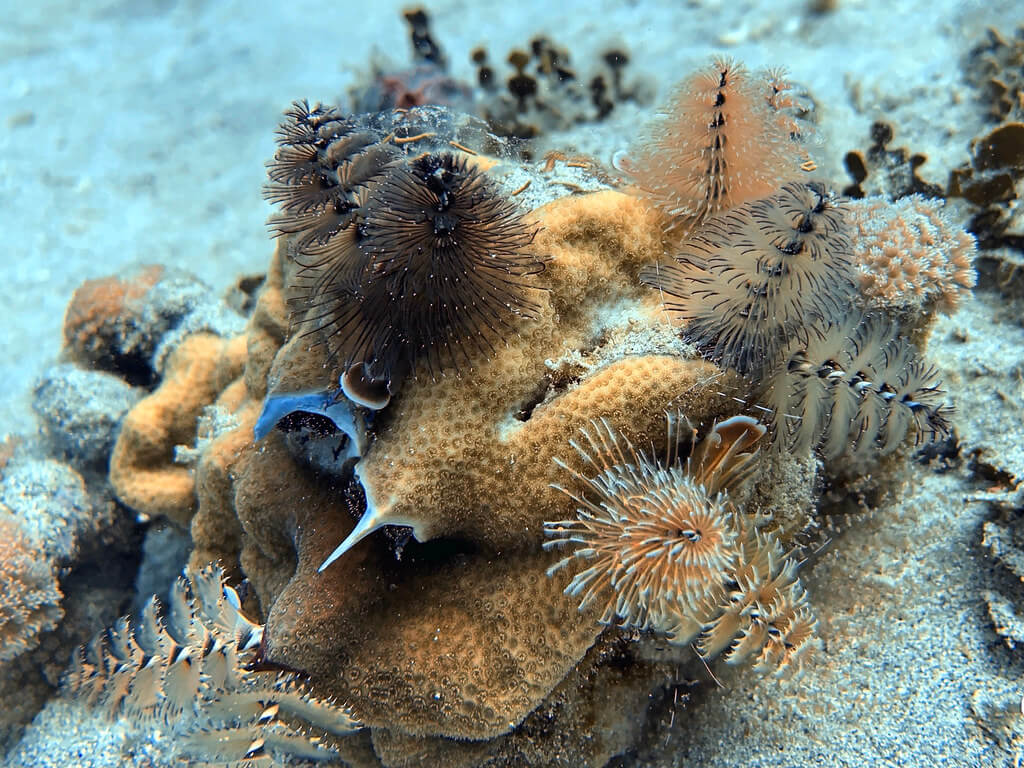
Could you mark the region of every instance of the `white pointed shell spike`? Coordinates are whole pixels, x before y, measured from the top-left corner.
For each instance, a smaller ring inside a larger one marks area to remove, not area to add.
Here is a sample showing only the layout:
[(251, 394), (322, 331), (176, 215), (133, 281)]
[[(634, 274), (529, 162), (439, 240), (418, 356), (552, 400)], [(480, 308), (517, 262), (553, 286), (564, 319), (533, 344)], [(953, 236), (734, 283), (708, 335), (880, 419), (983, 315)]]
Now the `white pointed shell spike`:
[(317, 572), (322, 572), (340, 557), (373, 532), (385, 526), (407, 526), (412, 528), (413, 536), (419, 541), (425, 541), (427, 537), (423, 520), (411, 519), (395, 514), (393, 510), (394, 498), (389, 498), (386, 503), (379, 502), (374, 488), (360, 476), (358, 463), (355, 468), (356, 477), (361, 481), (366, 499), (366, 510), (351, 532), (331, 553), (319, 567)]

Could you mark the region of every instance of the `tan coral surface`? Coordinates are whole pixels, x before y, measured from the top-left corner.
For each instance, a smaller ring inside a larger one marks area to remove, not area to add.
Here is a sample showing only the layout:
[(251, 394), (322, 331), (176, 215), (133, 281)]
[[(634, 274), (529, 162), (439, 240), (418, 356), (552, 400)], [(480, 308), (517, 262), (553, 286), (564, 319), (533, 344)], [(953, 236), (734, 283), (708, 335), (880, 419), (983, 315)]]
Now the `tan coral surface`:
[(245, 358), (246, 343), (243, 336), (229, 341), (210, 334), (200, 333), (187, 338), (168, 360), (161, 385), (129, 411), (124, 420), (110, 461), (110, 480), (119, 499), (134, 510), (154, 517), (164, 515), (181, 525), (187, 525), (195, 509), (193, 469), (175, 462), (175, 448), (179, 445), (191, 446), (195, 440), (197, 421), (204, 406), (212, 403), (230, 381), (240, 374)]
[[(306, 670), (321, 690), (347, 702), (363, 723), (393, 733), (483, 739), (506, 733), (526, 718), (574, 668), (602, 630), (594, 615), (578, 613), (576, 600), (563, 594), (565, 577), (548, 578), (545, 571), (558, 557), (541, 551), (543, 521), (571, 515), (572, 502), (549, 486), (562, 477), (554, 460), (578, 461), (568, 443), (593, 418), (603, 418), (637, 442), (663, 441), (664, 411), (679, 408), (700, 426), (739, 410), (739, 404), (719, 394), (726, 386), (714, 365), (675, 356), (655, 297), (636, 282), (636, 271), (662, 254), (662, 235), (655, 216), (641, 203), (613, 191), (559, 200), (534, 213), (543, 228), (535, 246), (551, 261), (538, 280), (542, 312), (470, 369), (409, 379), (386, 410), (377, 415), (373, 441), (356, 471), (385, 523), (413, 523), (418, 541), (440, 540), (427, 546), (409, 545), (397, 560), (386, 534), (372, 534), (321, 574), (317, 568), (351, 529), (362, 509), (350, 486), (297, 463), (283, 435), (275, 431), (255, 445), (251, 438), (257, 407), (267, 392), (312, 391), (331, 386), (334, 375), (310, 338), (298, 337), (283, 345), (283, 285), (296, 267), (279, 251), (250, 324), (244, 396), (228, 405), (239, 426), (215, 437), (200, 455), (197, 473), (198, 513), (193, 521), (194, 564), (216, 557), (251, 579), (267, 617), (267, 653), (270, 660)], [(617, 353), (625, 327), (633, 334)]]

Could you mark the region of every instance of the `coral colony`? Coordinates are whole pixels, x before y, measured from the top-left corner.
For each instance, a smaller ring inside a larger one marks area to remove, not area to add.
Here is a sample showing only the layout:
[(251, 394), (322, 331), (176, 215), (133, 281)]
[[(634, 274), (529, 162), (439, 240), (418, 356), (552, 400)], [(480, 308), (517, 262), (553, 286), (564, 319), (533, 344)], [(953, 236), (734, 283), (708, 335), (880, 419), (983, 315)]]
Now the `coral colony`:
[[(206, 331), (189, 334), (165, 359), (158, 388), (128, 411), (111, 459), (110, 478), (117, 495), (140, 514), (168, 516), (191, 530), (190, 578), (176, 584), (165, 610), (152, 603), (134, 626), (125, 619), (77, 655), (66, 686), (141, 727), (171, 729), (181, 756), (246, 765), (341, 758), (360, 764), (543, 764), (569, 748), (581, 764), (602, 765), (637, 738), (647, 700), (675, 682), (681, 660), (751, 662), (757, 671), (787, 677), (813, 666), (817, 623), (799, 574), (806, 532), (816, 528), (815, 477), (866, 476), (886, 454), (893, 465), (917, 446), (949, 436), (951, 410), (922, 351), (930, 321), (973, 285), (973, 238), (953, 226), (932, 199), (844, 199), (813, 175), (810, 104), (778, 71), (752, 75), (732, 61), (716, 60), (684, 82), (617, 163), (618, 180), (591, 163), (530, 164), (479, 120), (433, 105), (359, 115), (298, 101), (285, 113), (266, 191), (277, 249), (243, 332), (226, 340)], [(20, 585), (24, 610), (4, 625), (5, 648), (24, 646), (60, 615), (52, 570), (19, 555), (19, 538), (7, 537), (6, 582)], [(70, 313), (69, 345), (82, 345), (97, 323), (88, 307)], [(420, 18), (420, 49), (434, 50)], [(229, 585), (246, 579), (246, 601)]]

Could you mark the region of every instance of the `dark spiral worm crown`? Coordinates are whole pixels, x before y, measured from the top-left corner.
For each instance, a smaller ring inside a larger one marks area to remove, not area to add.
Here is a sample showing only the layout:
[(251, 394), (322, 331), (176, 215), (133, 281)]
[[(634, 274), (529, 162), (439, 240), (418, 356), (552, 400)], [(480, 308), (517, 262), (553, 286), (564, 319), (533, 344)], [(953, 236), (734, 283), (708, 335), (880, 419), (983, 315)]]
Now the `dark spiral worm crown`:
[(475, 355), (488, 353), (503, 335), (515, 331), (515, 317), (532, 317), (540, 306), (528, 299), (526, 278), (543, 270), (545, 261), (528, 252), (537, 230), (526, 222), (517, 206), (501, 194), (494, 182), (461, 155), (438, 149), (415, 155), (405, 151), (416, 143), (395, 144), (391, 134), (363, 119), (341, 117), (335, 110), (296, 102), (278, 132), (279, 150), (269, 165), (268, 200), (281, 208), (269, 224), (276, 235), (289, 237), (288, 256), (299, 266), (288, 290), (294, 325), (326, 347), (331, 363), (338, 366), (347, 394), (377, 408), (421, 362), (430, 375), (471, 367)]

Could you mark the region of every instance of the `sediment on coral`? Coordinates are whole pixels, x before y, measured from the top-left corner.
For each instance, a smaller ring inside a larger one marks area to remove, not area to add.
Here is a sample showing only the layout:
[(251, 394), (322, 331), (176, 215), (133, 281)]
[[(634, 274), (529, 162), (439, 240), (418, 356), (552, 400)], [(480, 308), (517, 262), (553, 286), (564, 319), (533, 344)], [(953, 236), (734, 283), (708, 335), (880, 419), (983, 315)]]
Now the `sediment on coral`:
[(187, 272), (151, 264), (127, 275), (87, 281), (75, 291), (64, 317), (64, 358), (84, 368), (95, 368), (115, 374), (133, 386), (151, 387), (159, 381), (165, 359), (186, 336), (203, 331), (222, 336), (234, 335), (244, 328), (244, 318), (211, 293), (209, 288)]
[(77, 468), (94, 471), (104, 470), (117, 435), (123, 415), (145, 394), (141, 388), (133, 387), (120, 377), (104, 371), (87, 370), (70, 363), (62, 363), (46, 369), (37, 381), (33, 395), (32, 406), (42, 431), (57, 458), (73, 463)]
[[(1, 583), (0, 630), (4, 635), (0, 680), (0, 693), (8, 703), (0, 717), (0, 753), (10, 747), (53, 693), (73, 647), (87, 637), (121, 605), (138, 562), (134, 552), (139, 542), (129, 513), (114, 502), (94, 465), (80, 471), (46, 454), (59, 449), (49, 440), (25, 439), (0, 461), (0, 550)], [(92, 565), (102, 558), (103, 568)]]

